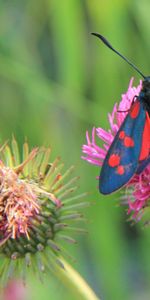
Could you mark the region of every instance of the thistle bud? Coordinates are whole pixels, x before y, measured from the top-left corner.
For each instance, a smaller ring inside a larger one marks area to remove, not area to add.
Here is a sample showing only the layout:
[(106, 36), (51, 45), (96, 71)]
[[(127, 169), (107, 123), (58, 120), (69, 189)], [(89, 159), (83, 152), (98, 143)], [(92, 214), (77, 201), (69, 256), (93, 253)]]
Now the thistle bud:
[(70, 167), (66, 172), (61, 171), (65, 167), (58, 156), (54, 161), (50, 162), (50, 157), (51, 149), (39, 148), (34, 148), (30, 153), (28, 144), (24, 142), (22, 157), (20, 154), (16, 140), (13, 137), (11, 147), (6, 143), (0, 149), (0, 256), (1, 262), (0, 266), (1, 278), (1, 284), (6, 284), (6, 282), (12, 278), (17, 277), (25, 279), (28, 267), (38, 274), (48, 271), (53, 268), (58, 264), (63, 268), (59, 255), (63, 256), (64, 251), (61, 245), (62, 240), (72, 243), (76, 242), (72, 236), (73, 231), (85, 231), (77, 226), (73, 225), (83, 220), (81, 209), (89, 204), (85, 202), (80, 201), (86, 194), (76, 195), (78, 177), (71, 177), (74, 167)]

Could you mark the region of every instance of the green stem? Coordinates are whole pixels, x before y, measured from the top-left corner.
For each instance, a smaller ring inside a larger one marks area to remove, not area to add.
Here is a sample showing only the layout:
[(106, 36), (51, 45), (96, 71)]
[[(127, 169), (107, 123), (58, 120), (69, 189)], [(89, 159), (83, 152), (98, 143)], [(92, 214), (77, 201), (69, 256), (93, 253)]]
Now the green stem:
[(100, 300), (100, 298), (98, 298), (94, 292), (87, 283), (76, 270), (74, 270), (72, 266), (67, 263), (62, 257), (61, 260), (61, 261), (64, 266), (64, 269), (59, 267), (58, 266), (57, 274), (57, 278), (59, 275), (59, 277), (66, 287), (73, 291), (74, 293), (77, 297), (77, 299), (84, 300)]

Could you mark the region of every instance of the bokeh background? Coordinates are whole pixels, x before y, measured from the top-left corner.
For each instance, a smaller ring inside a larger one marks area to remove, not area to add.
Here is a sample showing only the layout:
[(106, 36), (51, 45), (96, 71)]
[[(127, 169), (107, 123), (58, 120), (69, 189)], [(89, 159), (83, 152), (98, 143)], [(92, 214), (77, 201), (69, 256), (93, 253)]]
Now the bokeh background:
[[(81, 146), (85, 141), (85, 129), (92, 130), (93, 125), (108, 128), (107, 113), (111, 111), (114, 103), (120, 100), (120, 95), (127, 90), (130, 77), (135, 76), (135, 85), (139, 84), (140, 76), (124, 62), (116, 56), (94, 37), (89, 34), (94, 31), (102, 33), (112, 42), (114, 46), (135, 63), (145, 75), (149, 75), (150, 69), (149, 54), (150, 50), (149, 35), (149, 15), (150, 5), (148, 0), (123, 0), (104, 0), (66, 0), (62, 1), (52, 0), (12, 0), (0, 0), (0, 133), (1, 141), (9, 140), (13, 133), (19, 142), (20, 147), (26, 136), (31, 147), (38, 145), (49, 145), (53, 148), (52, 156), (61, 155), (66, 167), (76, 163), (77, 172), (80, 176), (80, 191), (91, 191), (89, 199), (93, 205), (86, 210), (87, 222), (86, 227), (89, 233), (81, 237), (77, 235), (78, 244), (68, 248), (69, 253), (75, 258), (76, 262), (69, 261), (82, 275), (101, 298), (109, 300), (140, 299), (150, 300), (150, 228), (143, 229), (142, 224), (132, 226), (128, 223), (125, 209), (116, 205), (120, 194), (104, 197), (99, 194), (95, 177), (99, 175), (99, 169), (81, 160)], [(75, 294), (73, 294), (56, 279), (51, 277), (47, 278), (43, 284), (38, 283), (34, 278), (30, 277), (30, 287), (36, 300), (43, 299), (76, 299)]]

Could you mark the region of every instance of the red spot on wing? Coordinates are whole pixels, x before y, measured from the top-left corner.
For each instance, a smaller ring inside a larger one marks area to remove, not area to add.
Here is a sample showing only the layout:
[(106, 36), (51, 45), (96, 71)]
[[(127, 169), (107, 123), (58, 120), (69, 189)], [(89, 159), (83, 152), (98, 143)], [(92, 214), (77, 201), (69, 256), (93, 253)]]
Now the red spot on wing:
[(120, 156), (117, 154), (112, 154), (109, 158), (108, 163), (110, 167), (115, 167), (119, 165), (120, 161)]
[(134, 140), (130, 137), (125, 135), (125, 131), (120, 131), (119, 136), (120, 139), (123, 140), (124, 146), (127, 147), (133, 147), (134, 145)]
[(124, 141), (124, 146), (127, 147), (134, 147), (134, 141), (131, 137), (127, 136), (125, 136)]
[(141, 150), (139, 158), (140, 161), (145, 159), (149, 156), (150, 150), (150, 118), (148, 112), (146, 112), (146, 119), (143, 132), (142, 141)]
[(140, 106), (140, 102), (138, 101), (136, 101), (131, 108), (130, 112), (129, 113), (131, 118), (135, 119), (138, 115), (139, 114)]
[(125, 137), (125, 133), (122, 129), (122, 131), (120, 131), (119, 136), (120, 139), (124, 139)]
[(124, 167), (121, 165), (120, 164), (117, 168), (117, 172), (119, 175), (123, 175), (125, 171)]

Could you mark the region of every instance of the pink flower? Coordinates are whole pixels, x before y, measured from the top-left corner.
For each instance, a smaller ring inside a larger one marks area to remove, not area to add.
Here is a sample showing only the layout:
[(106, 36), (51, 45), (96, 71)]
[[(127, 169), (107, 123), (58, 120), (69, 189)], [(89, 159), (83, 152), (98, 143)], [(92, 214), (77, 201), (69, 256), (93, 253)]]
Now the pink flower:
[(27, 299), (27, 294), (26, 289), (22, 281), (16, 280), (11, 280), (7, 285), (4, 291), (3, 300), (23, 300)]
[[(124, 119), (127, 114), (133, 100), (133, 98), (139, 94), (142, 86), (142, 80), (137, 87), (133, 87), (133, 78), (131, 78), (128, 89), (126, 93), (122, 95), (119, 105), (116, 103), (111, 113), (108, 114), (108, 118), (110, 126), (110, 129), (107, 131), (100, 127), (96, 128), (94, 127), (92, 131), (92, 135), (91, 139), (87, 130), (86, 135), (87, 144), (83, 145), (82, 148), (83, 155), (82, 158), (90, 163), (98, 166), (102, 166), (104, 160), (108, 150), (112, 142)], [(132, 213), (132, 218), (137, 220), (142, 216), (143, 210), (147, 205), (150, 198), (150, 165), (148, 165), (140, 175), (135, 174), (126, 186), (126, 192), (124, 198), (127, 205), (128, 203), (128, 214)], [(96, 137), (103, 142), (103, 146), (99, 146), (96, 141)]]

